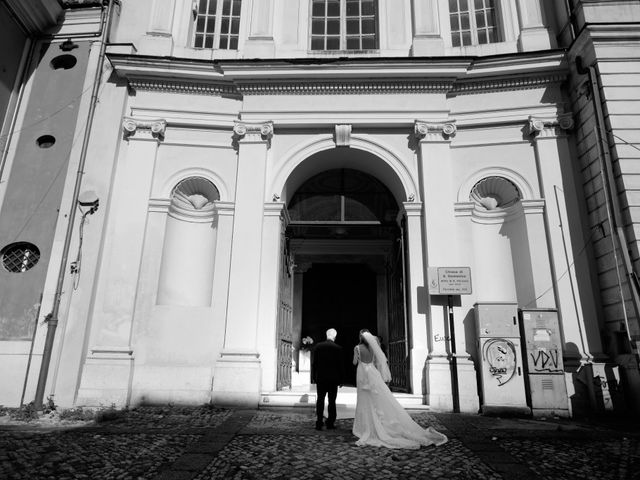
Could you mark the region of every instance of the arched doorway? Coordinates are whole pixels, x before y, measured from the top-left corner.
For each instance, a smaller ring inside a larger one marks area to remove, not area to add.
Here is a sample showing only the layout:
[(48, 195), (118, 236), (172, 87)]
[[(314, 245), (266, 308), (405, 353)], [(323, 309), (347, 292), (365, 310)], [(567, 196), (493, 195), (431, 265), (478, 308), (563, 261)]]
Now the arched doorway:
[(287, 205), (290, 220), (285, 232), (287, 255), (293, 258), (295, 266), (294, 297), (292, 323), (294, 356), (300, 345), (299, 338), (310, 336), (316, 343), (325, 339), (325, 330), (335, 327), (338, 331), (337, 343), (343, 346), (347, 384), (355, 384), (355, 370), (351, 364), (353, 348), (357, 343), (359, 329), (366, 328), (380, 336), (388, 354), (394, 378), (393, 388), (398, 391), (409, 391), (408, 333), (406, 311), (402, 223), (399, 219), (399, 207), (394, 197), (384, 183), (368, 173), (352, 168), (333, 168), (311, 176), (296, 189)]

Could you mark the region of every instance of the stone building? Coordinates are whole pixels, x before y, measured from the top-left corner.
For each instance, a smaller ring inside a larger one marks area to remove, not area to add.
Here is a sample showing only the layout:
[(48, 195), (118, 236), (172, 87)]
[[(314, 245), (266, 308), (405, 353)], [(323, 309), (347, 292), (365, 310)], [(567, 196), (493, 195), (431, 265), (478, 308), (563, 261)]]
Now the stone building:
[[(394, 377), (391, 387), (403, 402), (424, 404), (434, 409), (474, 412), (492, 407), (564, 414), (631, 409), (640, 404), (638, 364), (638, 262), (640, 103), (640, 5), (637, 1), (547, 0), (134, 0), (41, 2), (58, 11), (13, 61), (20, 81), (9, 91), (0, 182), (0, 384), (0, 403), (12, 405), (53, 395), (59, 405), (122, 405), (152, 402), (258, 404), (296, 404), (314, 397), (302, 337), (322, 340), (327, 327), (337, 328), (348, 368), (360, 328), (368, 328), (382, 338)], [(1, 7), (15, 19), (18, 2), (6, 1)]]

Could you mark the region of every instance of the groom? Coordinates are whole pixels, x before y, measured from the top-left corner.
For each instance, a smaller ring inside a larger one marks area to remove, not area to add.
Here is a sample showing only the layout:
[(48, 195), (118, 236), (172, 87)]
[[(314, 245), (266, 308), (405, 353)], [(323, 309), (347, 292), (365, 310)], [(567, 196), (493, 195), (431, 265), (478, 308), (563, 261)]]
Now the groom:
[(326, 333), (327, 340), (323, 342), (318, 343), (314, 350), (312, 364), (313, 380), (316, 384), (317, 390), (316, 415), (316, 430), (322, 430), (325, 396), (328, 396), (328, 415), (326, 423), (327, 429), (335, 429), (336, 411), (336, 400), (338, 387), (341, 386), (344, 378), (344, 364), (342, 351), (342, 347), (336, 344), (335, 340), (337, 333), (336, 329), (330, 328)]

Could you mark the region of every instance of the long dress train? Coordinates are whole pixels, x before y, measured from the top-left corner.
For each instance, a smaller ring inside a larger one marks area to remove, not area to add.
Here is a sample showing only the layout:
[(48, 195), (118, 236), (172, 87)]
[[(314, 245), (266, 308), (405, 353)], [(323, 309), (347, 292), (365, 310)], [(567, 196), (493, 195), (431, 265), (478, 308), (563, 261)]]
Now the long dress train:
[(359, 438), (355, 445), (363, 446), (367, 445), (391, 448), (417, 449), (424, 445), (441, 445), (447, 442), (448, 438), (431, 427), (424, 429), (414, 421), (394, 397), (373, 362), (369, 363), (359, 361), (356, 374), (357, 388), (357, 402), (353, 430), (353, 434)]

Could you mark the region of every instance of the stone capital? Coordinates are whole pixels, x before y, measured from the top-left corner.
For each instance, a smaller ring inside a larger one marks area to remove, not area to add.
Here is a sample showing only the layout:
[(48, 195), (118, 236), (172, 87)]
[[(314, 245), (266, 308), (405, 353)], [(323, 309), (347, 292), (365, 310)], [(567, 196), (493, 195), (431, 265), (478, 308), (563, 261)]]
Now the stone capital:
[(451, 120), (444, 122), (432, 122), (415, 120), (414, 135), (418, 141), (447, 141), (456, 134), (457, 128), (455, 124), (455, 120)]
[(574, 122), (572, 113), (566, 113), (555, 116), (542, 117), (534, 116), (529, 116), (528, 123), (529, 134), (535, 138), (542, 137), (554, 137), (562, 135), (564, 131), (572, 129), (574, 125)]
[(165, 134), (167, 123), (165, 119), (156, 119), (152, 120), (138, 119), (131, 117), (123, 117), (122, 125), (124, 138), (127, 139), (138, 134), (142, 134), (144, 138), (154, 138), (158, 140), (163, 140)]
[(261, 143), (266, 142), (269, 147), (270, 143), (274, 131), (273, 122), (267, 122), (253, 123), (240, 121), (236, 120), (233, 128), (234, 138), (237, 143)]

